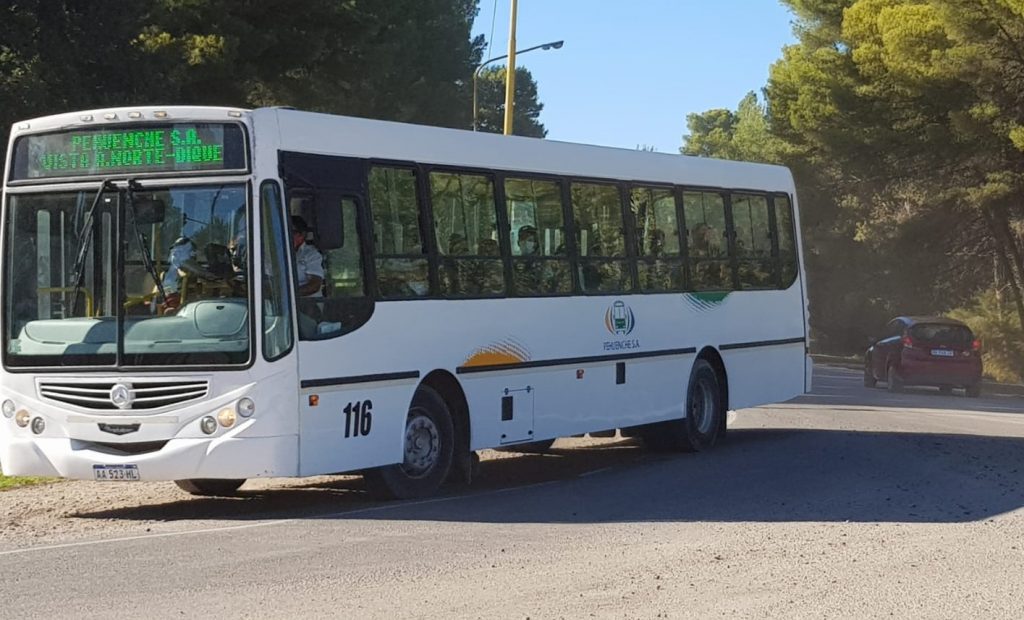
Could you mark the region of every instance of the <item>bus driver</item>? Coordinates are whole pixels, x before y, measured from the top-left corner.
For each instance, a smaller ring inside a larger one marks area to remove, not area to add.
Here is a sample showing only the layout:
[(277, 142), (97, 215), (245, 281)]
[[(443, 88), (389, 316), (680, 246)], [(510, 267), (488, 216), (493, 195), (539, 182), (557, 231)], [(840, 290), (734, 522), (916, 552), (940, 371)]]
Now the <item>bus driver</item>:
[(318, 298), (323, 297), (322, 288), (325, 275), (323, 264), (323, 257), (317, 248), (306, 242), (306, 236), (311, 230), (303, 218), (294, 214), (291, 219), (293, 248), (295, 253), (295, 259), (297, 278), (297, 289), (299, 297), (311, 297)]

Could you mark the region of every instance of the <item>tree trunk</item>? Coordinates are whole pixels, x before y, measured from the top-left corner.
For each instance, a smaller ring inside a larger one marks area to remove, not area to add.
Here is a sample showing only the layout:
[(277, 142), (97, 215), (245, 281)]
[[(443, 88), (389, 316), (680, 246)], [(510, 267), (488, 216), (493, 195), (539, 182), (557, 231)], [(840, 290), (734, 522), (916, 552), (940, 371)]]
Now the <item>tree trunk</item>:
[(1021, 253), (1012, 236), (1004, 216), (1000, 225), (1000, 215), (987, 208), (983, 208), (982, 211), (995, 243), (995, 253), (1007, 276), (1007, 283), (1013, 296), (1021, 326), (1024, 327), (1024, 295), (1022, 295), (1022, 283), (1024, 283), (1024, 266), (1020, 261)]

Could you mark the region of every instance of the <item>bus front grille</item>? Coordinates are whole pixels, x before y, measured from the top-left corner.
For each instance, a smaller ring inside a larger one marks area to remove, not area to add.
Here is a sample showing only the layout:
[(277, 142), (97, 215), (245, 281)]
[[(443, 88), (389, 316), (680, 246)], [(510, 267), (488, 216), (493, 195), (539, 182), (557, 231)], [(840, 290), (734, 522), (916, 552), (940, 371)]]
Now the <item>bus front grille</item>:
[(88, 449), (110, 455), (115, 456), (133, 456), (157, 452), (163, 448), (168, 442), (166, 439), (162, 441), (121, 443), (105, 442), (88, 442), (84, 441), (76, 442), (76, 449)]
[[(205, 380), (164, 380), (138, 380), (117, 382), (112, 380), (76, 382), (62, 381), (58, 382), (46, 381), (39, 383), (39, 394), (42, 399), (72, 405), (86, 409), (115, 411), (124, 410), (147, 410), (182, 404), (206, 397), (209, 390), (209, 382)], [(119, 386), (123, 386), (118, 391), (114, 388)]]

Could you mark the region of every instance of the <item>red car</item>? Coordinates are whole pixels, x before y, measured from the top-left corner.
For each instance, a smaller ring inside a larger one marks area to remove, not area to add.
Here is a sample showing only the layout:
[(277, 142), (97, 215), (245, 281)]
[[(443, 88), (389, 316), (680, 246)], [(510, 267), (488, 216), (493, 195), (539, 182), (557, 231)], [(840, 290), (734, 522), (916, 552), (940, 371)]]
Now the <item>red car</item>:
[(886, 337), (874, 343), (865, 354), (864, 383), (866, 387), (875, 387), (878, 381), (886, 381), (889, 391), (899, 391), (906, 385), (938, 386), (943, 393), (950, 393), (954, 387), (963, 388), (968, 397), (978, 397), (981, 393), (982, 370), (981, 343), (966, 325), (958, 321), (941, 317), (912, 317), (902, 316), (892, 320), (887, 324)]

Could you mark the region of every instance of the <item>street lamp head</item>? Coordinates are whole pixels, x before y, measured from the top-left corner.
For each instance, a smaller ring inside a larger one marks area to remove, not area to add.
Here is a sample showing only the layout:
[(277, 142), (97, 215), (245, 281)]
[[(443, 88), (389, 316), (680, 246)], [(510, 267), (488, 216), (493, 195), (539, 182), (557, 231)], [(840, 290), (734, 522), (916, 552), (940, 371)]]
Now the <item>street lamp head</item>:
[(559, 41), (543, 45), (542, 48), (543, 50), (554, 49), (560, 49), (564, 43), (564, 39)]

